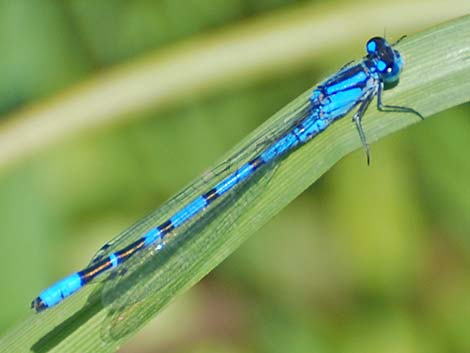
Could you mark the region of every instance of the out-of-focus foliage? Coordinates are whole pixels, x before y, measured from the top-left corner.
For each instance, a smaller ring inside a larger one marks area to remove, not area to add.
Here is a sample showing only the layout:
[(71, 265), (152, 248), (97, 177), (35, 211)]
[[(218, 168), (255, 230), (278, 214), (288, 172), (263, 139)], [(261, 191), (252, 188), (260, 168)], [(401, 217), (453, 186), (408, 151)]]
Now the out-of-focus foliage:
[[(468, 331), (470, 279), (468, 268), (470, 252), (470, 119), (469, 104), (444, 113), (446, 118), (430, 120), (374, 145), (372, 167), (366, 168), (362, 151), (346, 158), (201, 283), (169, 308), (121, 351), (224, 352), (470, 352)], [(0, 328), (1, 332), (27, 314), (27, 304), (44, 285), (81, 266), (105, 240), (150, 211), (202, 171), (248, 132), (312, 83), (358, 53), (355, 41), (339, 55), (325, 55), (323, 64), (296, 68), (202, 97), (192, 97), (156, 113), (149, 111), (133, 121), (61, 143), (0, 174), (1, 303)], [(4, 0), (0, 4), (0, 113), (7, 114), (28, 103), (49, 96), (112, 65), (117, 65), (159, 47), (251, 18), (270, 10), (283, 11), (296, 2), (285, 0), (239, 1), (233, 0), (87, 1), (48, 1)]]

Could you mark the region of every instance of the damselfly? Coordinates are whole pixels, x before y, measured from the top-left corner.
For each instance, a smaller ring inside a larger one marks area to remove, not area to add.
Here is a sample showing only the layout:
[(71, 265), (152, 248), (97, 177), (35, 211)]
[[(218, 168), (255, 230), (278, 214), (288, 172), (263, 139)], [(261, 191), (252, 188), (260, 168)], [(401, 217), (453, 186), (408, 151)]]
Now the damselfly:
[[(163, 251), (170, 236), (177, 237), (182, 228), (199, 221), (209, 210), (219, 207), (221, 200), (231, 195), (242, 185), (253, 179), (259, 172), (276, 163), (326, 129), (335, 121), (343, 117), (357, 107), (352, 119), (355, 124), (369, 161), (369, 147), (361, 124), (362, 118), (372, 100), (377, 96), (377, 107), (379, 111), (412, 113), (423, 119), (422, 115), (413, 109), (407, 107), (384, 105), (381, 99), (385, 84), (396, 83), (404, 64), (402, 57), (384, 38), (376, 37), (369, 40), (366, 46), (367, 54), (360, 62), (347, 64), (337, 72), (313, 90), (306, 108), (272, 135), (262, 141), (260, 150), (235, 170), (228, 168), (220, 172), (213, 172), (217, 179), (207, 181), (208, 189), (193, 196), (186, 204), (158, 226), (149, 227), (141, 232), (141, 236), (136, 241), (129, 241), (125, 236), (121, 236), (107, 244), (99, 251), (86, 268), (59, 281), (43, 291), (32, 302), (31, 307), (39, 312), (58, 304), (98, 277), (108, 273), (113, 274), (116, 269), (134, 271), (136, 261), (129, 259), (153, 257)], [(145, 221), (139, 225), (140, 229), (146, 225)]]

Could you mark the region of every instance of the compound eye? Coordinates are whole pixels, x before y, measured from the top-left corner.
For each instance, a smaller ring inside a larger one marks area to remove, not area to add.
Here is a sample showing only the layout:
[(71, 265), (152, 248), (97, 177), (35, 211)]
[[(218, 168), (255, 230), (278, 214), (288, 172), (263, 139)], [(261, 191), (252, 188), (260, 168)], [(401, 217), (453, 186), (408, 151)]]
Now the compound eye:
[(387, 82), (393, 82), (397, 80), (398, 79), (402, 69), (402, 62), (397, 62), (399, 61), (395, 62), (388, 68), (384, 74), (384, 80)]
[(379, 52), (380, 48), (383, 47), (384, 43), (385, 43), (385, 39), (381, 37), (374, 37), (367, 42), (366, 47), (368, 54), (374, 54), (378, 52)]
[[(398, 52), (394, 52), (395, 55), (393, 60), (389, 62), (389, 63), (383, 72), (381, 70), (382, 76), (385, 82), (394, 82), (398, 79), (401, 72), (404, 64), (403, 60), (401, 56)], [(377, 68), (379, 71), (379, 66), (377, 63)], [(384, 60), (380, 60), (378, 61), (382, 61)]]

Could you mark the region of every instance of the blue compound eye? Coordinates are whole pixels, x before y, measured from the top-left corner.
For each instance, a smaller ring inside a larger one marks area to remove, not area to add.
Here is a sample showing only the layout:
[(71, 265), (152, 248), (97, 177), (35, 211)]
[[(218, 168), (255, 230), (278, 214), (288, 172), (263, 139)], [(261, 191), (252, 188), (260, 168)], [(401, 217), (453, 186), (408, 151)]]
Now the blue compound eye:
[(367, 42), (366, 47), (368, 54), (375, 54), (381, 50), (381, 49), (386, 43), (385, 39), (381, 37), (374, 37)]
[(398, 51), (394, 50), (389, 52), (389, 55), (381, 57), (376, 63), (377, 70), (381, 75), (383, 80), (388, 83), (395, 82), (398, 78), (400, 74), (404, 64), (404, 62), (401, 56)]
[(392, 64), (387, 70), (384, 76), (384, 81), (387, 82), (393, 82), (397, 80), (400, 74), (404, 64), (403, 60), (399, 53), (395, 50), (395, 59)]

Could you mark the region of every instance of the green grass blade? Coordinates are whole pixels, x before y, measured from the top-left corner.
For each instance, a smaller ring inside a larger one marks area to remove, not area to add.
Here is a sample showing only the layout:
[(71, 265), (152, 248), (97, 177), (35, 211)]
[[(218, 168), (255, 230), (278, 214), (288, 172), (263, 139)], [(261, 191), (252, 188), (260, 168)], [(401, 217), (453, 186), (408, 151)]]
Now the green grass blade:
[[(192, 286), (230, 254), (254, 232), (316, 180), (345, 155), (360, 147), (360, 142), (351, 121), (346, 118), (334, 125), (311, 142), (294, 153), (281, 164), (267, 187), (255, 183), (250, 192), (260, 188), (256, 204), (236, 221), (236, 225), (216, 238), (209, 238), (210, 228), (181, 244), (181, 250), (191, 256), (191, 266), (174, 270), (168, 269), (173, 280), (168, 286), (163, 287), (148, 300), (134, 306), (126, 314), (133, 330), (119, 332), (119, 325), (111, 337), (104, 335), (108, 330), (113, 313), (102, 306), (98, 297), (88, 297), (94, 288), (88, 288), (56, 308), (39, 315), (32, 314), (0, 340), (0, 352), (23, 352), (27, 351), (42, 352), (112, 352), (158, 312), (177, 294)], [(470, 16), (466, 16), (433, 28), (409, 38), (397, 46), (406, 59), (406, 67), (399, 85), (384, 95), (384, 103), (413, 107), (427, 117), (470, 100)], [(382, 114), (371, 107), (364, 118), (366, 134), (371, 142), (419, 121), (416, 117), (404, 114)], [(260, 131), (273, 126), (293, 108), (306, 104), (310, 89), (270, 119), (229, 154), (234, 153)], [(374, 151), (372, 145), (372, 163), (374, 163)], [(89, 305), (83, 306), (89, 300)]]

